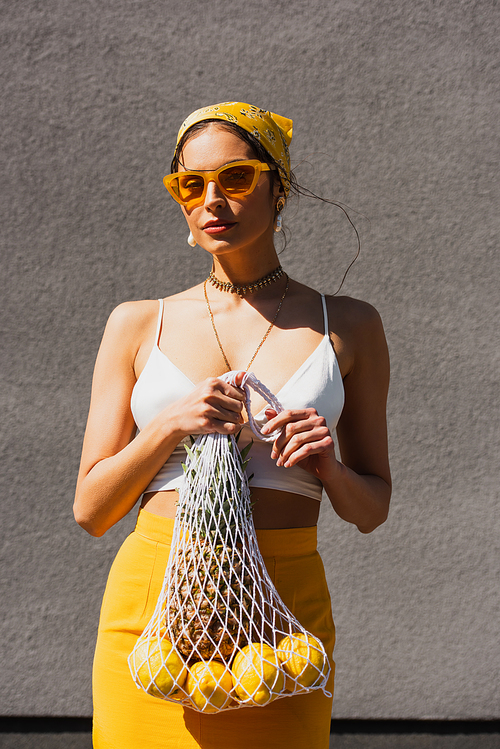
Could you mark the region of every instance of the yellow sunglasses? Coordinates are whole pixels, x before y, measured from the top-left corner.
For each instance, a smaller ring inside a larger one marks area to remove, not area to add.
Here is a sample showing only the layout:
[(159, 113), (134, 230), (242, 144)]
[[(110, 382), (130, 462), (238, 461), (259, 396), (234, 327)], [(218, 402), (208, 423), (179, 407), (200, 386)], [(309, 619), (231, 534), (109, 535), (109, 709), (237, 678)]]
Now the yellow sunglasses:
[(250, 194), (255, 188), (261, 172), (273, 170), (275, 168), (257, 160), (244, 160), (230, 163), (213, 171), (186, 171), (174, 173), (164, 177), (163, 182), (166, 188), (175, 201), (189, 209), (204, 201), (209, 181), (215, 181), (224, 195), (228, 197), (240, 197)]

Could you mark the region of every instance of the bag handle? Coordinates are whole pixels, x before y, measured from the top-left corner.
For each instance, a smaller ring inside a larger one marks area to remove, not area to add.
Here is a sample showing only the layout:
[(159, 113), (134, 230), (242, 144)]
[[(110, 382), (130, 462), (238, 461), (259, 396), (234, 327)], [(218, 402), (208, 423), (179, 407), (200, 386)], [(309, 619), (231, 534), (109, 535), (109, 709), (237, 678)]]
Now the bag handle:
[(273, 442), (280, 434), (282, 430), (276, 430), (269, 434), (263, 435), (255, 421), (251, 411), (251, 406), (250, 387), (265, 399), (269, 407), (274, 409), (278, 414), (284, 410), (282, 405), (273, 393), (251, 372), (243, 372), (244, 376), (241, 385), (235, 385), (236, 376), (242, 372), (240, 369), (222, 374), (219, 379), (243, 390), (245, 394), (245, 404), (251, 429), (258, 438), (266, 442)]

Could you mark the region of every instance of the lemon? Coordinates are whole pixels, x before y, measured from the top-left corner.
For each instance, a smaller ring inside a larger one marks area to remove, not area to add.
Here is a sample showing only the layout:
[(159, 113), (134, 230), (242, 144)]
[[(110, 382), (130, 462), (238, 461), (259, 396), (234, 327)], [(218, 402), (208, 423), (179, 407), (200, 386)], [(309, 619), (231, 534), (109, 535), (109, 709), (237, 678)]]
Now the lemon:
[(186, 683), (184, 688), (197, 708), (204, 713), (214, 713), (225, 707), (231, 699), (230, 694), (233, 685), (230, 671), (221, 663), (217, 661), (199, 661), (192, 665), (187, 676)]
[(232, 671), (234, 688), (239, 698), (244, 701), (251, 701), (258, 705), (265, 705), (272, 701), (284, 690), (284, 674), (281, 670), (277, 656), (272, 647), (265, 643), (251, 643), (238, 652), (232, 664)]
[(282, 639), (277, 648), (277, 655), (286, 673), (304, 687), (313, 687), (319, 684), (328, 671), (328, 661), (321, 644), (318, 640), (308, 633), (296, 633)]
[(187, 669), (183, 660), (173, 648), (172, 644), (164, 638), (160, 643), (157, 639), (153, 639), (149, 642), (145, 640), (139, 643), (132, 655), (133, 668), (137, 670), (137, 677), (144, 689), (151, 695), (162, 698), (168, 696), (182, 686), (186, 679)]

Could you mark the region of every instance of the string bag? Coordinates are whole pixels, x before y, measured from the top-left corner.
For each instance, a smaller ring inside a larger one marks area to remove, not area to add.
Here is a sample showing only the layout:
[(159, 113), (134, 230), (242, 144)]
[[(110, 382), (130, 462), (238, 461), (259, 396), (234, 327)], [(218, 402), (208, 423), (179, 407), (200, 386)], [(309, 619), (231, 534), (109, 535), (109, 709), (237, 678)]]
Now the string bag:
[[(150, 694), (205, 713), (267, 704), (273, 700), (320, 689), (330, 698), (326, 686), (331, 669), (323, 644), (303, 627), (284, 604), (268, 574), (258, 544), (253, 520), (249, 484), (245, 471), (252, 442), (240, 452), (233, 436), (214, 433), (198, 436), (189, 447), (174, 526), (172, 545), (162, 588), (154, 613), (128, 659), (132, 676), (137, 686)], [(245, 373), (242, 384), (250, 426), (258, 438), (272, 443), (280, 432), (262, 436), (251, 414), (250, 388), (265, 398), (270, 407), (279, 412), (284, 409), (276, 398), (252, 373)], [(228, 372), (220, 378), (234, 386), (237, 372)]]

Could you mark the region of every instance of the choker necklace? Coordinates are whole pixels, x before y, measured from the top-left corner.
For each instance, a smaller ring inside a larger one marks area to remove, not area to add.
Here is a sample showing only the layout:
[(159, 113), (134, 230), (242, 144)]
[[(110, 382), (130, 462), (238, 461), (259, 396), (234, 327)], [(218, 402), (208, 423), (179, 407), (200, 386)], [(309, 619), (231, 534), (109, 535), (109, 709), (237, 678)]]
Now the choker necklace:
[[(259, 344), (257, 348), (245, 370), (248, 371), (259, 351), (273, 328), (288, 290), (289, 284), (289, 279), (287, 275), (286, 287), (281, 298), (276, 312), (265, 334)], [(206, 279), (204, 283), (204, 291), (207, 307), (215, 336), (228, 371), (232, 371), (232, 368), (224, 352), (216, 327), (207, 292), (207, 281), (210, 279)]]
[(280, 264), (278, 267), (268, 274), (254, 282), (245, 285), (233, 284), (230, 282), (223, 282), (216, 277), (212, 269), (207, 280), (209, 282), (218, 289), (226, 292), (235, 293), (242, 297), (248, 292), (252, 293), (256, 290), (268, 285), (278, 280), (284, 273), (282, 266)]

